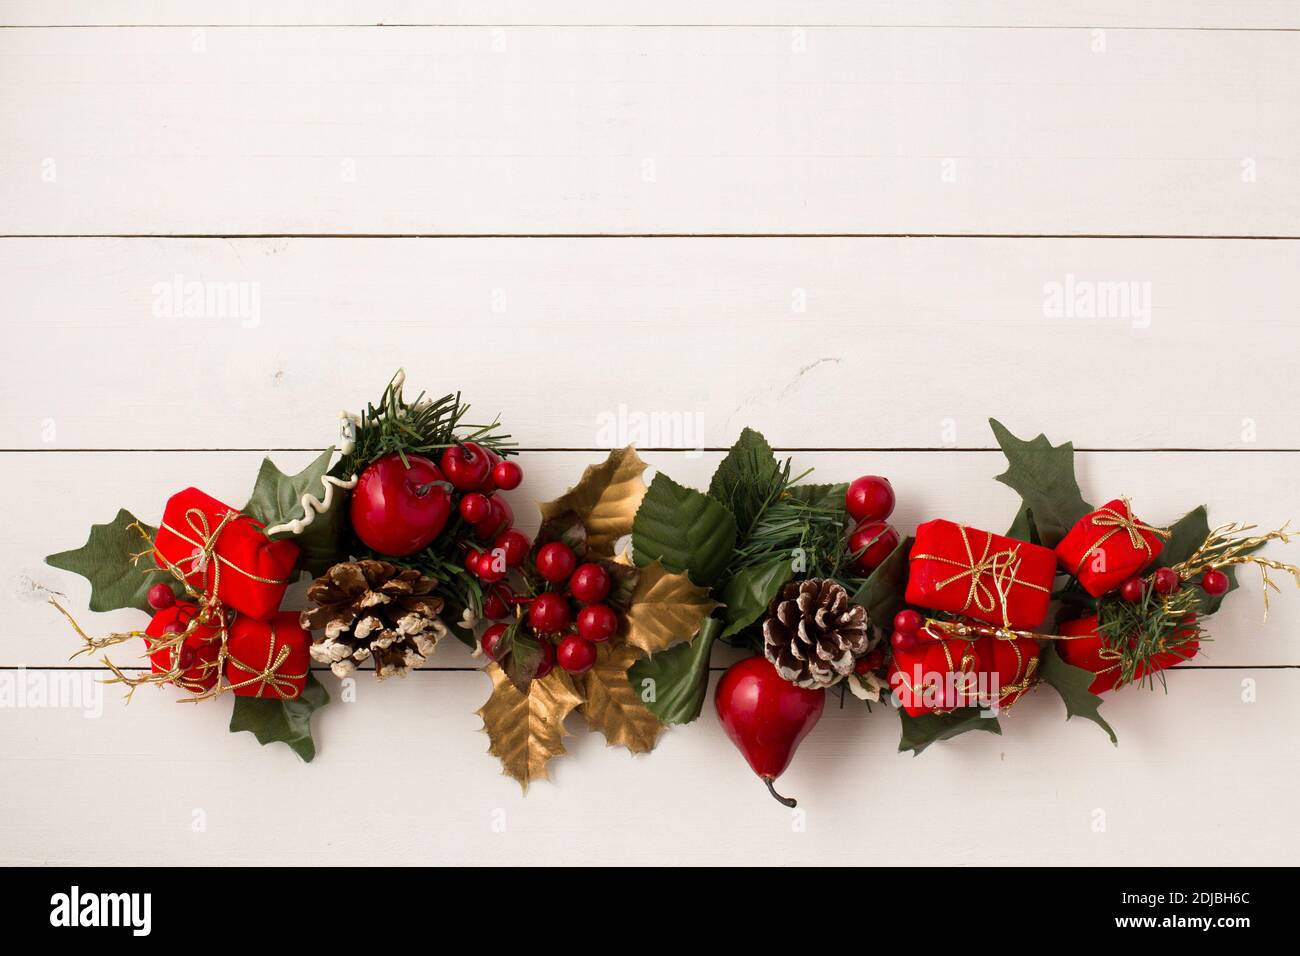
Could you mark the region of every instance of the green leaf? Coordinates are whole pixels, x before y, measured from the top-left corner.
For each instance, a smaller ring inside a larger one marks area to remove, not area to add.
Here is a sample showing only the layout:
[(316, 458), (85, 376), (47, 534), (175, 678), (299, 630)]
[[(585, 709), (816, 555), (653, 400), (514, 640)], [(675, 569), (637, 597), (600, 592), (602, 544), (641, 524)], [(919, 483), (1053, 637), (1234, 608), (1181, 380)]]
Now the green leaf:
[(738, 439), (718, 466), (710, 483), (708, 494), (727, 508), (735, 517), (737, 525), (745, 534), (781, 487), (778, 478), (781, 468), (770, 446), (762, 434), (750, 428), (745, 428)]
[(852, 597), (852, 603), (864, 605), (871, 621), (877, 627), (888, 629), (892, 627), (893, 618), (904, 606), (904, 595), (908, 575), (909, 563), (908, 559), (914, 538), (908, 537), (900, 542), (893, 552), (870, 574)]
[[(304, 516), (303, 495), (309, 494), (322, 501), (327, 490), (322, 480), (328, 472), (334, 448), (326, 450), (302, 471), (292, 476), (286, 475), (267, 457), (262, 462), (251, 498), (241, 511), (245, 514), (270, 527)], [(335, 488), (329, 511), (317, 515), (300, 535), (285, 532), (275, 535), (277, 539), (290, 538), (301, 550), (299, 566), (314, 576), (322, 573), (333, 564), (345, 557), (342, 542), (347, 494)]]
[(696, 585), (712, 586), (731, 559), (737, 536), (736, 521), (730, 512), (715, 500), (697, 491), (683, 487), (660, 472), (653, 480), (636, 514), (633, 525), (633, 547), (636, 564), (644, 565), (658, 559), (670, 571), (687, 572)]
[(833, 484), (805, 484), (793, 485), (787, 489), (787, 495), (791, 498), (800, 501), (817, 510), (843, 510), (848, 483), (837, 483)]
[(913, 718), (900, 708), (901, 730), (899, 752), (912, 751), (915, 757), (936, 741), (949, 739), (966, 732), (978, 730), (1001, 734), (1001, 729), (997, 718), (981, 716), (987, 712), (975, 707), (958, 708), (947, 714), (927, 714)]
[(45, 560), (50, 566), (82, 575), (91, 583), (90, 611), (100, 612), (132, 607), (153, 614), (145, 598), (149, 588), (160, 581), (172, 583), (156, 566), (152, 560), (143, 559), (138, 567), (132, 561), (132, 555), (149, 549), (149, 542), (130, 526), (137, 523), (153, 539), (156, 529), (139, 522), (129, 511), (121, 509), (111, 523), (92, 525), (87, 542), (81, 548), (49, 555)]
[[(700, 715), (707, 692), (710, 651), (723, 626), (722, 619), (711, 617), (706, 619), (695, 637), (689, 642), (685, 642), (637, 662), (628, 670), (628, 679), (640, 699), (663, 723), (674, 724), (690, 723)], [(653, 680), (654, 700), (644, 700), (643, 682), (647, 680)]]
[(1038, 545), (1042, 543), (1039, 537), (1034, 521), (1032, 512), (1028, 505), (1022, 504), (1010, 528), (1005, 536)]
[[(1188, 559), (1208, 538), (1211, 530), (1209, 526), (1207, 508), (1203, 505), (1189, 511), (1169, 528), (1171, 533), (1152, 568), (1171, 567)], [(1222, 595), (1212, 596), (1200, 591), (1200, 613), (1209, 615), (1217, 611), (1226, 597), (1238, 587), (1236, 568), (1230, 567), (1222, 569), (1229, 582), (1228, 590)]]
[(1095, 723), (1107, 733), (1112, 743), (1117, 745), (1117, 736), (1109, 724), (1098, 712), (1103, 698), (1091, 693), (1089, 688), (1096, 675), (1089, 671), (1069, 664), (1060, 657), (1055, 645), (1051, 642), (1040, 654), (1038, 672), (1044, 681), (1055, 689), (1061, 697), (1067, 711), (1067, 720), (1076, 715)]
[(728, 637), (751, 625), (762, 616), (783, 585), (793, 577), (793, 565), (791, 559), (781, 558), (765, 565), (746, 567), (734, 574), (717, 593), (717, 597), (724, 605), (722, 611), (725, 627), (720, 636)]
[(291, 700), (236, 696), (229, 728), (231, 733), (243, 731), (252, 732), (262, 746), (276, 741), (286, 743), (303, 761), (311, 762), (316, 752), (310, 726), (310, 718), (314, 712), (329, 703), (329, 694), (310, 672), (303, 693)]
[(998, 421), (990, 419), (990, 425), (1008, 461), (1008, 470), (996, 478), (1020, 494), (1026, 507), (1032, 511), (1033, 523), (1043, 545), (1053, 548), (1078, 520), (1093, 509), (1082, 497), (1075, 475), (1072, 442), (1053, 447), (1043, 434), (1029, 441), (1016, 438)]

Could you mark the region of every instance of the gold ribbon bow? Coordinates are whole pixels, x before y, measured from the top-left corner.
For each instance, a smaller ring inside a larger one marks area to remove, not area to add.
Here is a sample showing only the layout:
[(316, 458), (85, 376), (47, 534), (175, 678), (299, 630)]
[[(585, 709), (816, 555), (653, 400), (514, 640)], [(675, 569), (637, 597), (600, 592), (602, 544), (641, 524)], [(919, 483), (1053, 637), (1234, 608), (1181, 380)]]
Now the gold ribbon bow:
[(1155, 556), (1151, 544), (1143, 534), (1145, 532), (1166, 539), (1170, 537), (1170, 531), (1145, 524), (1134, 517), (1129, 499), (1126, 497), (1122, 499), (1126, 513), (1119, 512), (1107, 505), (1099, 509), (1091, 515), (1091, 521), (1094, 527), (1107, 529), (1103, 535), (1084, 553), (1076, 570), (1081, 570), (1090, 555), (1099, 551), (1110, 538), (1119, 533), (1126, 532), (1134, 550), (1145, 551), (1148, 555), (1148, 560)]
[(217, 594), (221, 567), (226, 566), (252, 580), (262, 584), (277, 585), (289, 584), (288, 581), (260, 576), (238, 566), (216, 552), (216, 546), (221, 534), (230, 523), (242, 516), (240, 512), (228, 510), (215, 529), (209, 531), (209, 522), (206, 514), (198, 508), (189, 508), (185, 513), (185, 522), (197, 537), (197, 540), (163, 521), (159, 526), (196, 549), (196, 553), (181, 560), (190, 562), (190, 570), (187, 574), (204, 571), (209, 561), (214, 562), (212, 593)]
[[(911, 560), (930, 560), (960, 568), (961, 570), (938, 583), (935, 589), (940, 590), (966, 577), (970, 579), (966, 600), (960, 611), (965, 612), (973, 605), (983, 613), (992, 613), (1000, 604), (1004, 622), (1007, 621), (1006, 601), (1012, 587), (1018, 585), (1049, 594), (1051, 589), (1031, 582), (1019, 580), (1017, 576), (1021, 563), (1018, 546), (991, 553), (993, 534), (983, 531), (986, 537), (980, 556), (976, 559), (966, 525), (957, 525), (968, 558), (966, 563), (941, 555), (921, 554), (913, 556)], [(992, 580), (993, 589), (985, 580), (986, 575)]]
[[(250, 686), (259, 685), (255, 697), (265, 697), (267, 688), (273, 689), (280, 700), (295, 699), (300, 691), (293, 681), (304, 680), (307, 676), (306, 672), (299, 674), (280, 674), (279, 672), (291, 652), (289, 644), (281, 644), (276, 652), (276, 641), (275, 622), (271, 621), (271, 639), (268, 644), (266, 665), (259, 670), (255, 667), (245, 663), (227, 650), (226, 654), (229, 662), (253, 676), (238, 683), (230, 683), (225, 689), (234, 691)], [(285, 688), (290, 691), (286, 695)]]

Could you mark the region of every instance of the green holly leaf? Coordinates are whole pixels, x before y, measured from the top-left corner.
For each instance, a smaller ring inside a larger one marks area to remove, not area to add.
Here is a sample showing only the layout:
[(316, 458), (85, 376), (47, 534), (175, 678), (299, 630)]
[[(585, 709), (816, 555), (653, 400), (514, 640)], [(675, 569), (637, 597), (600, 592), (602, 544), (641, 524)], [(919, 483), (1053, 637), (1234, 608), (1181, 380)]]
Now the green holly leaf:
[(779, 493), (782, 483), (779, 479), (781, 468), (770, 446), (762, 434), (750, 428), (745, 428), (738, 439), (718, 466), (710, 483), (708, 494), (731, 512), (743, 534), (747, 534), (757, 518)]
[(864, 605), (872, 623), (879, 628), (891, 628), (894, 616), (905, 606), (904, 597), (909, 567), (909, 557), (914, 538), (908, 537), (900, 542), (894, 550), (866, 579), (852, 597), (852, 603)]
[(1103, 698), (1091, 693), (1089, 688), (1096, 675), (1089, 671), (1069, 664), (1061, 658), (1054, 643), (1050, 643), (1040, 654), (1038, 672), (1044, 681), (1057, 691), (1065, 705), (1068, 720), (1075, 715), (1095, 723), (1107, 733), (1112, 743), (1117, 745), (1117, 736), (1109, 724), (1098, 712)]
[(781, 558), (767, 564), (747, 567), (732, 575), (717, 593), (717, 597), (724, 605), (722, 612), (725, 625), (720, 637), (728, 637), (751, 625), (763, 615), (783, 585), (791, 579), (794, 573), (792, 561), (786, 558)]
[(1027, 504), (1023, 504), (1017, 513), (1012, 525), (1006, 533), (1007, 537), (1025, 541), (1037, 545), (1041, 544), (1031, 511)]
[(635, 516), (633, 526), (633, 552), (636, 563), (643, 566), (657, 559), (670, 571), (687, 573), (697, 585), (712, 586), (731, 560), (737, 537), (736, 519), (725, 507), (709, 496), (681, 486), (660, 472), (653, 480)]
[[(92, 525), (87, 542), (81, 548), (49, 555), (45, 560), (50, 566), (82, 575), (91, 583), (90, 611), (100, 612), (133, 607), (153, 615), (146, 598), (149, 588), (161, 581), (175, 587), (151, 560), (142, 560), (138, 566), (132, 562), (132, 555), (148, 550), (157, 530), (140, 522), (128, 511), (121, 509), (111, 523)], [(136, 523), (149, 535), (149, 542), (132, 527)]]
[(945, 714), (926, 714), (913, 718), (900, 708), (901, 732), (899, 752), (912, 751), (915, 757), (936, 741), (949, 739), (969, 731), (986, 731), (1001, 735), (1001, 728), (996, 717), (982, 716), (987, 712), (975, 707), (964, 707)]
[[(1169, 527), (1170, 535), (1157, 559), (1148, 571), (1161, 567), (1171, 567), (1188, 559), (1208, 538), (1211, 530), (1209, 526), (1207, 508), (1203, 505), (1190, 511)], [(1238, 587), (1236, 568), (1229, 567), (1222, 569), (1229, 582), (1228, 590), (1223, 595), (1211, 596), (1199, 590), (1200, 604), (1199, 613), (1208, 615), (1217, 612), (1226, 596)], [(1241, 553), (1251, 553), (1259, 548), (1253, 548)]]
[(1053, 447), (1043, 434), (1029, 441), (1016, 438), (998, 421), (990, 419), (990, 425), (1008, 461), (1008, 470), (996, 478), (1020, 494), (1026, 507), (1032, 511), (1033, 524), (1044, 546), (1054, 547), (1078, 520), (1094, 509), (1082, 497), (1075, 475), (1072, 442)]
[(244, 731), (251, 732), (262, 746), (276, 741), (286, 743), (304, 762), (311, 762), (316, 752), (309, 721), (313, 713), (329, 702), (329, 694), (310, 672), (304, 690), (298, 697), (291, 700), (236, 696), (229, 729), (232, 733)]
[[(306, 509), (302, 502), (303, 496), (309, 494), (323, 502), (327, 487), (322, 480), (328, 472), (334, 448), (326, 450), (302, 471), (294, 475), (286, 475), (267, 457), (262, 462), (251, 498), (241, 511), (269, 527), (304, 517)], [(299, 546), (301, 553), (299, 566), (315, 577), (344, 557), (342, 541), (347, 494), (335, 487), (329, 511), (315, 516), (311, 523), (298, 536), (286, 531), (274, 535), (276, 539), (288, 538)]]
[[(690, 723), (700, 715), (707, 693), (710, 653), (713, 644), (723, 628), (723, 620), (711, 617), (706, 619), (693, 639), (638, 661), (628, 670), (628, 679), (640, 699), (662, 722), (670, 724)], [(651, 699), (647, 700), (645, 681), (653, 681)]]

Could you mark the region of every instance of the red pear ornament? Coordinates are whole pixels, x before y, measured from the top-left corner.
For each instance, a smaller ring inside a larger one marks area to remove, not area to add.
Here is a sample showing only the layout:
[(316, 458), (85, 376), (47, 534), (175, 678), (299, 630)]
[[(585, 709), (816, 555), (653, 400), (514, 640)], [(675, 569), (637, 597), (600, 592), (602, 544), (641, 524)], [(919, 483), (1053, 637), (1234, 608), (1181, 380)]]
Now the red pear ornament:
[(803, 689), (781, 677), (774, 666), (764, 656), (755, 656), (735, 664), (724, 673), (715, 690), (715, 707), (725, 731), (763, 781), (775, 799), (789, 807), (796, 807), (796, 800), (780, 796), (774, 788), (774, 781), (788, 766), (798, 745), (817, 723), (824, 709), (825, 689)]

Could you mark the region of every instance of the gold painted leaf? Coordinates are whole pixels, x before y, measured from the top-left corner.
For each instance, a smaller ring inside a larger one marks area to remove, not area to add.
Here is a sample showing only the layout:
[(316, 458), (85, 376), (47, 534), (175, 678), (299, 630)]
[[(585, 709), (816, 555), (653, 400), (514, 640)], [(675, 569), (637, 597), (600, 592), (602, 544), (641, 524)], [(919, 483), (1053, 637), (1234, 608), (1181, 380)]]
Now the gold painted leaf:
[(492, 695), (478, 711), (490, 740), (489, 752), (500, 759), (505, 773), (517, 780), (525, 791), (531, 781), (548, 778), (547, 762), (552, 758), (567, 753), (563, 744), (565, 717), (583, 702), (567, 673), (557, 667), (543, 678), (531, 680), (527, 694), (521, 693), (498, 664), (492, 663), (486, 668), (493, 685)]
[(660, 562), (655, 561), (642, 568), (627, 611), (624, 615), (626, 641), (650, 655), (692, 638), (712, 611), (721, 605), (709, 597), (709, 590), (692, 583), (687, 575), (669, 572)]
[(577, 684), (587, 699), (580, 709), (591, 728), (602, 733), (610, 745), (622, 746), (634, 753), (644, 753), (653, 749), (664, 726), (645, 706), (628, 680), (627, 670), (640, 656), (640, 652), (629, 644), (608, 642), (599, 646), (597, 661), (593, 668), (578, 677)]
[(603, 463), (586, 467), (579, 483), (559, 498), (539, 505), (544, 522), (572, 511), (581, 518), (586, 527), (590, 552), (595, 556), (613, 557), (616, 540), (631, 533), (634, 516), (647, 490), (641, 476), (647, 465), (638, 456), (633, 445), (612, 452)]

